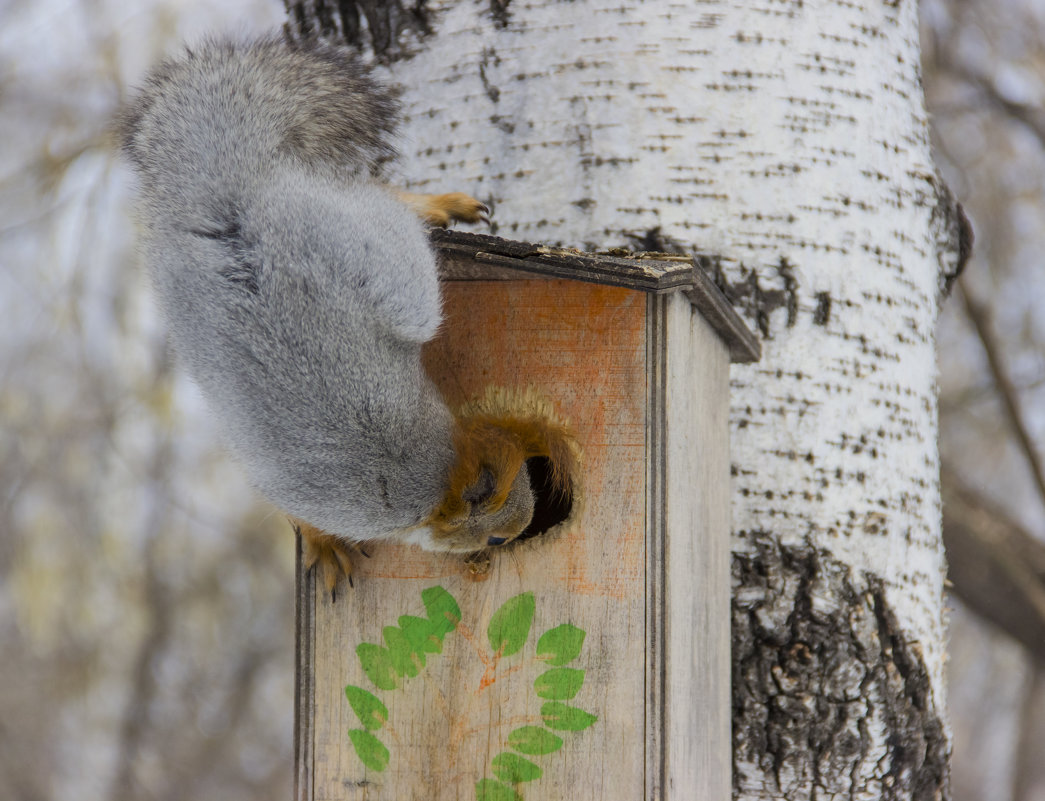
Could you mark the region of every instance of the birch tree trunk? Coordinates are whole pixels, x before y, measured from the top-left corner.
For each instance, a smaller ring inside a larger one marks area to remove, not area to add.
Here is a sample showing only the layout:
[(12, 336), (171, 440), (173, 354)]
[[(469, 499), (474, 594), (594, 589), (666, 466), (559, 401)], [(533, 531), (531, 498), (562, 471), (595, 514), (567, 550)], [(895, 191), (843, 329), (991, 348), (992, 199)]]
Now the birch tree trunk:
[(733, 368), (734, 604), (733, 622), (734, 796), (740, 799), (946, 799), (949, 745), (942, 710), (944, 641), (934, 331), (943, 279), (955, 269), (958, 216), (932, 165), (920, 78), (916, 3), (911, 0), (854, 3), (799, 0), (591, 0), (587, 2), (430, 0), (410, 5), (359, 0), (342, 4), (343, 16), (291, 3), (292, 21), (311, 22), (372, 49), (402, 87), (407, 120), (399, 169), (419, 191), (469, 190), (492, 206), (498, 234), (511, 238), (584, 247), (676, 248), (711, 255), (727, 295), (764, 337), (762, 362)]

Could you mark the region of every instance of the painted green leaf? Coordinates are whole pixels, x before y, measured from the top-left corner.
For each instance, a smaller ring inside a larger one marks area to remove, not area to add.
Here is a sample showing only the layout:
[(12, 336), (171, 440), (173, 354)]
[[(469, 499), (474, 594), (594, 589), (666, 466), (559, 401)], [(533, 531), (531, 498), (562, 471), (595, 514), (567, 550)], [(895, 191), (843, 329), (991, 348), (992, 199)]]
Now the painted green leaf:
[(390, 755), (388, 749), (371, 733), (362, 729), (353, 729), (348, 731), (349, 737), (359, 758), (367, 768), (377, 771), (383, 771), (387, 767)]
[(442, 645), (440, 639), (434, 635), (434, 623), (429, 619), (416, 616), (404, 615), (399, 617), (398, 622), (400, 628), (408, 640), (414, 652), (418, 654), (427, 653), (441, 653)]
[(560, 668), (553, 668), (546, 671), (535, 680), (534, 685), (537, 695), (542, 698), (556, 700), (568, 700), (573, 698), (581, 688), (583, 684), (585, 673), (584, 669)]
[(389, 713), (387, 708), (380, 699), (361, 687), (349, 685), (344, 690), (351, 707), (364, 727), (369, 730), (379, 730), (388, 719)]
[(486, 778), (476, 782), (476, 797), (477, 801), (522, 801), (522, 797), (512, 788), (493, 779)]
[(432, 634), (441, 640), (444, 635), (454, 630), (461, 619), (461, 610), (452, 595), (440, 586), (433, 586), (422, 591), (422, 598), (428, 616), (434, 625)]
[[(419, 670), (418, 665), (414, 658), (413, 650), (409, 641), (401, 630), (394, 626), (385, 626), (382, 632), (383, 638), (388, 647), (393, 670), (401, 676), (412, 677), (418, 675)], [(423, 655), (419, 655), (419, 659), (423, 660)]]
[(494, 774), (505, 783), (513, 784), (535, 780), (541, 777), (542, 771), (539, 766), (530, 761), (510, 752), (502, 752), (493, 758), (491, 763)]
[(594, 723), (598, 717), (578, 708), (567, 705), (557, 701), (548, 701), (542, 705), (541, 714), (546, 725), (551, 729), (576, 731), (585, 729)]
[(372, 643), (360, 643), (357, 647), (356, 652), (365, 673), (375, 686), (383, 690), (392, 690), (397, 688), (399, 684), (397, 675), (394, 669), (391, 655), (388, 649)]
[(529, 634), (535, 609), (535, 600), (533, 592), (524, 592), (509, 599), (495, 612), (490, 621), (487, 633), (492, 650), (506, 656), (514, 654), (522, 648)]
[(508, 745), (523, 754), (532, 755), (542, 755), (554, 752), (562, 746), (563, 742), (559, 736), (539, 726), (523, 726), (512, 731), (508, 736)]
[(537, 657), (546, 661), (552, 666), (562, 666), (576, 658), (580, 653), (586, 634), (584, 630), (567, 623), (548, 630), (539, 638), (537, 645)]

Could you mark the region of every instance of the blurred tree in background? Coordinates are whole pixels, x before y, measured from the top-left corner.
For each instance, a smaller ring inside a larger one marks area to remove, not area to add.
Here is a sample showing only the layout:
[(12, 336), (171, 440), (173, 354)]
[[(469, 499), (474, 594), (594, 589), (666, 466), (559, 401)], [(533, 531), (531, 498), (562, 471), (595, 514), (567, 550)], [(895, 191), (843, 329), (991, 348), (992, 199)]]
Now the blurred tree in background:
[(1045, 762), (1041, 758), (1045, 732), (1045, 483), (1045, 318), (1040, 311), (1045, 300), (1045, 271), (1041, 257), (1045, 227), (1045, 8), (1034, 0), (922, 0), (923, 64), (928, 108), (933, 114), (937, 161), (972, 220), (977, 240), (974, 256), (943, 315), (939, 343), (941, 374), (941, 441), (944, 487), (944, 530), (956, 609), (952, 617), (948, 700), (955, 738), (952, 783), (956, 801), (998, 799), (1045, 800)]
[[(8, 0), (0, 9), (0, 338), (0, 795), (10, 799), (285, 799), (291, 790), (293, 688), (293, 543), (283, 518), (259, 502), (222, 452), (196, 389), (174, 368), (133, 247), (135, 232), (127, 211), (129, 176), (117, 160), (106, 128), (112, 112), (149, 65), (183, 41), (213, 30), (263, 30), (282, 24), (282, 5), (275, 0), (118, 3)], [(1045, 801), (1045, 681), (1045, 315), (1045, 267), (1045, 7), (1035, 0), (923, 0), (925, 85), (941, 166), (977, 229), (977, 250), (945, 311), (940, 333), (942, 441), (946, 537), (954, 586), (949, 697), (955, 746), (952, 787), (956, 801)]]
[(4, 329), (0, 347), (0, 799), (285, 799), (290, 795), (293, 701), (293, 542), (283, 518), (255, 504), (239, 470), (222, 455), (195, 388), (175, 369), (133, 248), (135, 230), (127, 211), (129, 177), (113, 151), (107, 129), (113, 110), (147, 66), (181, 40), (243, 19), (262, 27), (279, 23), (279, 10), (267, 3), (177, 4), (7, 2), (0, 13), (0, 311)]

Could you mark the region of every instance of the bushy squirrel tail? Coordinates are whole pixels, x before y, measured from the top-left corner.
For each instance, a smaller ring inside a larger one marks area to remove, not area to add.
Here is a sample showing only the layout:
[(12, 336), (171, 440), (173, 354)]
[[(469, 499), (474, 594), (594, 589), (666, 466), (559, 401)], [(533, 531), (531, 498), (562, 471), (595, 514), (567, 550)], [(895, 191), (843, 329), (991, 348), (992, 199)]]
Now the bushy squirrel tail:
[(398, 120), (398, 102), (390, 90), (375, 81), (350, 49), (316, 41), (290, 41), (276, 36), (245, 42), (212, 38), (163, 63), (151, 73), (139, 95), (120, 112), (115, 126), (123, 150), (138, 169), (146, 195), (172, 191), (185, 192), (186, 183), (204, 192), (227, 187), (230, 180), (248, 180), (289, 158), (333, 177), (344, 178), (374, 174), (395, 152), (390, 140)]

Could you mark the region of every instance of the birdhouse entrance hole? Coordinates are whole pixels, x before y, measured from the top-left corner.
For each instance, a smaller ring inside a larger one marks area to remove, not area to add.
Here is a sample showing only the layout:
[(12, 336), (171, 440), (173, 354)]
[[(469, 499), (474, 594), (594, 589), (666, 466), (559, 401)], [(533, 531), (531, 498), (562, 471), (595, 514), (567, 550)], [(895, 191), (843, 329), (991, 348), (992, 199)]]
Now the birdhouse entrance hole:
[(530, 476), (531, 489), (534, 495), (534, 511), (532, 520), (517, 539), (530, 539), (546, 533), (569, 519), (573, 509), (573, 499), (574, 476), (569, 476), (565, 490), (556, 490), (551, 480), (551, 461), (545, 457), (533, 457), (525, 462)]

